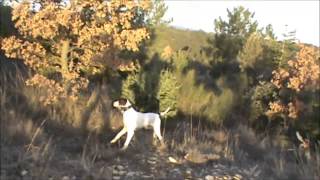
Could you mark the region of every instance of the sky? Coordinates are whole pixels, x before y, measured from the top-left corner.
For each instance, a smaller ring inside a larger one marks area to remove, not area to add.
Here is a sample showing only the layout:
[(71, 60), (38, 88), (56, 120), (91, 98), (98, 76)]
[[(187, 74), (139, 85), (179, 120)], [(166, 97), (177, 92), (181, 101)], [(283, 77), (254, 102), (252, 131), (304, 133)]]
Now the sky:
[(319, 27), (319, 13), (320, 3), (318, 0), (308, 1), (254, 1), (250, 0), (244, 1), (225, 1), (209, 0), (205, 1), (195, 0), (165, 0), (166, 5), (168, 6), (168, 10), (165, 15), (164, 19), (168, 19), (173, 18), (173, 21), (170, 25), (182, 28), (186, 28), (196, 30), (202, 30), (206, 32), (214, 32), (214, 20), (221, 16), (225, 21), (227, 17), (227, 8), (231, 10), (235, 7), (242, 5), (250, 11), (255, 13), (254, 19), (258, 21), (259, 27), (264, 27), (269, 24), (272, 24), (275, 34), (279, 40), (283, 39), (283, 32), (296, 30), (296, 38), (302, 42), (313, 44), (319, 46), (320, 37), (319, 36), (320, 32)]

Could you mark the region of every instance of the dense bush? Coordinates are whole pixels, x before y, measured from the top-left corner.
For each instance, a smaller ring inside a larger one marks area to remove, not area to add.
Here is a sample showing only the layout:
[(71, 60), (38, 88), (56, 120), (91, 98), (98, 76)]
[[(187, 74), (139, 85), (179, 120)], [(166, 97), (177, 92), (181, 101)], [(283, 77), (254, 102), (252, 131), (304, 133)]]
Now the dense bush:
[(276, 96), (274, 91), (275, 89), (275, 87), (269, 82), (261, 82), (261, 83), (250, 90), (253, 92), (249, 92), (248, 95), (249, 101), (250, 103), (249, 120), (252, 123), (260, 123), (256, 121), (262, 120), (259, 117), (266, 116), (265, 113), (268, 109), (269, 107), (268, 103), (275, 98), (273, 97)]

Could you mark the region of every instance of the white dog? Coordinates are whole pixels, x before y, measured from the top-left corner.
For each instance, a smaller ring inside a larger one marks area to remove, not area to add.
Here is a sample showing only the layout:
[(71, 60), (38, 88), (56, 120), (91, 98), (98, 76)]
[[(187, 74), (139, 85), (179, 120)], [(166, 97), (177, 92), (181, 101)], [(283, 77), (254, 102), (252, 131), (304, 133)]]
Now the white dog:
[(161, 122), (160, 116), (162, 116), (169, 112), (170, 108), (169, 109), (168, 107), (166, 111), (160, 113), (160, 115), (155, 113), (144, 113), (138, 112), (133, 108), (131, 103), (126, 99), (120, 99), (113, 102), (113, 106), (121, 110), (121, 111), (123, 115), (123, 120), (124, 126), (122, 130), (111, 140), (111, 143), (115, 143), (120, 137), (126, 133), (127, 133), (126, 141), (125, 142), (123, 148), (122, 146), (122, 150), (125, 150), (128, 146), (133, 136), (135, 129), (152, 127), (154, 132), (153, 134), (154, 138), (156, 135), (162, 144), (164, 144), (163, 141), (160, 130)]

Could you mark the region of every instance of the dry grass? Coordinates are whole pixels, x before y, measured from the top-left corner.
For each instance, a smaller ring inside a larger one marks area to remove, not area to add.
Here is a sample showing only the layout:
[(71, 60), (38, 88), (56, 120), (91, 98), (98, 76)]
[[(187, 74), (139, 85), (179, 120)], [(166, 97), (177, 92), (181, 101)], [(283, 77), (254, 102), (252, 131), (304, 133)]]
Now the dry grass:
[[(38, 89), (24, 87), (23, 84), (26, 75), (21, 73), (19, 65), (1, 59), (0, 80), (0, 89), (1, 139), (1, 179), (18, 179), (23, 177), (31, 179), (47, 179), (51, 177), (61, 178), (67, 174), (82, 177), (110, 177), (109, 169), (102, 165), (95, 162), (98, 152), (106, 157), (113, 157), (105, 153), (100, 152), (104, 149), (101, 141), (97, 146), (96, 141), (91, 142), (92, 138), (91, 135), (94, 134), (96, 140), (99, 139), (97, 134), (105, 133), (111, 135), (111, 131), (109, 127), (115, 128), (120, 126), (119, 117), (110, 107), (110, 101), (103, 92), (103, 86), (96, 89), (88, 102), (84, 99), (77, 104), (66, 101), (59, 104), (53, 107), (44, 107), (38, 101), (38, 95), (43, 92)], [(100, 171), (93, 175), (95, 171)]]
[(166, 139), (170, 139), (167, 143), (169, 147), (169, 151), (175, 155), (175, 159), (181, 163), (206, 164), (210, 163), (219, 164), (227, 163), (248, 169), (243, 172), (249, 176), (261, 179), (319, 179), (320, 175), (320, 160), (319, 141), (316, 145), (310, 160), (306, 159), (305, 155), (300, 152), (297, 145), (292, 143), (283, 141), (281, 136), (275, 136), (275, 137), (259, 135), (255, 133), (252, 129), (241, 125), (236, 128), (230, 130), (222, 129), (211, 129), (198, 126), (192, 129), (190, 123), (179, 123), (175, 130)]

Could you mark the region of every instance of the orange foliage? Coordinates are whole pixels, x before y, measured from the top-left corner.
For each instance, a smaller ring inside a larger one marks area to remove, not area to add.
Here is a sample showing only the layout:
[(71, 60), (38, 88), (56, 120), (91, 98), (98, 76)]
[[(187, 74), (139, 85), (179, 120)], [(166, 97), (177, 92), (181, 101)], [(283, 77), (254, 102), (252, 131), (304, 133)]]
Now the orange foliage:
[(319, 84), (320, 68), (318, 63), (319, 59), (319, 49), (314, 48), (303, 45), (299, 45), (301, 50), (296, 54), (296, 59), (288, 61), (288, 69), (280, 68), (273, 72), (273, 77), (271, 81), (278, 89), (282, 89), (287, 88), (293, 90), (294, 93), (293, 100), (287, 104), (283, 104), (279, 101), (275, 102), (271, 102), (269, 105), (270, 109), (267, 113), (269, 115), (277, 114), (279, 113), (283, 113), (287, 114), (289, 118), (296, 119), (303, 108), (303, 104), (296, 96), (298, 93), (308, 88), (315, 90), (319, 89)]
[(14, 58), (23, 59), (25, 64), (33, 69), (37, 70), (42, 68), (46, 68), (50, 65), (45, 61), (42, 60), (46, 57), (46, 53), (45, 49), (41, 46), (41, 44), (34, 42), (23, 41), (14, 37), (8, 37), (10, 38), (3, 39), (1, 42), (1, 48), (5, 51), (5, 55), (10, 58)]
[[(47, 85), (48, 97), (44, 104), (50, 104), (58, 101), (59, 98), (64, 98), (69, 97), (75, 100), (79, 90), (86, 87), (88, 80), (80, 76), (80, 72), (89, 73), (98, 73), (102, 71), (108, 63), (98, 66), (92, 62), (99, 57), (106, 58), (102, 55), (110, 50), (112, 52), (121, 50), (138, 51), (142, 41), (150, 37), (145, 24), (137, 20), (144, 14), (148, 14), (152, 6), (151, 1), (117, 0), (106, 1), (96, 0), (74, 0), (64, 4), (53, 1), (25, 1), (14, 7), (12, 19), (22, 38), (12, 37), (1, 39), (0, 48), (5, 51), (6, 57), (22, 59), (24, 63), (36, 72), (35, 76), (27, 81), (27, 85), (32, 86), (45, 88)], [(62, 75), (62, 80), (48, 79), (47, 74), (58, 73)], [(115, 61), (118, 57), (111, 56), (106, 61)], [(39, 9), (32, 9), (32, 5), (39, 3)], [(128, 67), (118, 67), (125, 70)], [(129, 69), (133, 65), (129, 63)]]
[(55, 103), (58, 101), (58, 97), (61, 98), (65, 98), (66, 94), (63, 92), (65, 92), (62, 86), (58, 83), (56, 81), (47, 79), (46, 77), (38, 74), (36, 74), (31, 78), (26, 81), (26, 83), (27, 85), (44, 89), (46, 91), (46, 95), (45, 96), (41, 96), (40, 94), (39, 101), (41, 102), (45, 105), (49, 105), (50, 104)]
[(174, 52), (174, 51), (168, 44), (163, 50), (161, 54), (161, 57), (165, 59), (167, 59), (171, 58)]

